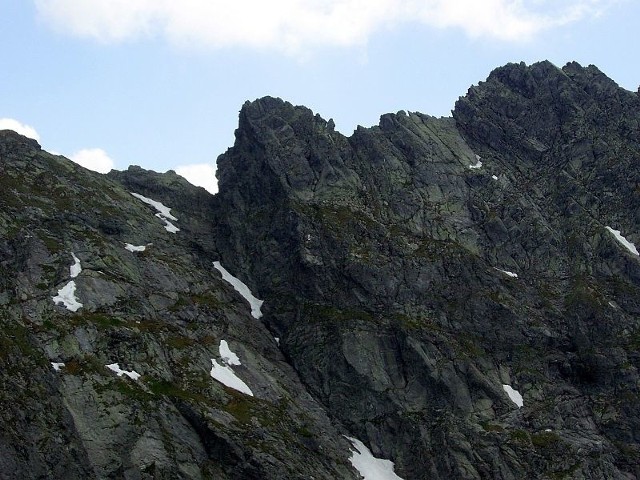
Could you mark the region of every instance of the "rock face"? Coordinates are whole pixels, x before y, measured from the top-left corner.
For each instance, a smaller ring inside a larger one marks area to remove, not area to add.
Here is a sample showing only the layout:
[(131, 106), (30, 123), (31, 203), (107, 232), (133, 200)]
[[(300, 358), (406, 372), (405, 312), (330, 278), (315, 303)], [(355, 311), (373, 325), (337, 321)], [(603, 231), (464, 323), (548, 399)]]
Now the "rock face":
[[(0, 132), (0, 353), (3, 361), (0, 412), (0, 478), (76, 478), (357, 479), (348, 436), (362, 440), (376, 457), (392, 460), (402, 479), (640, 478), (640, 356), (640, 259), (632, 244), (640, 245), (640, 96), (622, 89), (595, 68), (570, 64), (560, 69), (544, 61), (531, 66), (512, 64), (497, 69), (457, 102), (451, 119), (404, 112), (383, 115), (377, 127), (359, 128), (348, 138), (310, 110), (268, 97), (243, 105), (234, 146), (218, 158), (219, 194), (211, 196), (172, 173), (158, 174), (135, 168), (100, 176), (41, 150), (36, 143), (9, 131)], [(245, 299), (213, 267), (217, 260), (264, 302), (259, 320)], [(57, 296), (82, 304), (74, 313)], [(71, 276), (77, 258), (82, 271)]]
[[(203, 216), (212, 197), (172, 174), (160, 175), (134, 168), (107, 178), (40, 150), (37, 144), (9, 131), (0, 132), (2, 210), (0, 214), (0, 281), (0, 355), (3, 361), (0, 412), (0, 479), (44, 478), (77, 479), (98, 478), (189, 478), (244, 479), (267, 478), (358, 478), (348, 460), (351, 452), (342, 426), (332, 422), (320, 404), (309, 395), (263, 324), (251, 317), (249, 307), (212, 265), (218, 258), (211, 249), (210, 219)], [(250, 385), (253, 396), (246, 395), (210, 377), (213, 361)], [(71, 280), (76, 286), (71, 298), (82, 305), (74, 312), (54, 300)], [(132, 191), (173, 208), (160, 219), (155, 208), (131, 195)], [(164, 227), (168, 221), (181, 230), (173, 234)], [(230, 362), (229, 350), (238, 356), (238, 362)]]
[[(392, 459), (403, 478), (635, 478), (638, 474), (638, 290), (639, 258), (623, 247), (606, 227), (617, 229), (630, 241), (640, 241), (638, 181), (640, 159), (639, 96), (619, 88), (595, 68), (570, 64), (561, 70), (549, 63), (506, 65), (458, 101), (452, 118), (437, 119), (417, 113), (384, 114), (378, 127), (358, 130), (348, 139), (307, 109), (268, 98), (244, 105), (234, 147), (219, 158), (218, 243), (222, 259), (249, 278), (267, 305), (265, 322), (281, 339), (283, 351), (313, 395), (356, 436), (367, 441), (376, 455)], [(520, 409), (505, 392), (504, 384), (521, 392), (525, 403)]]

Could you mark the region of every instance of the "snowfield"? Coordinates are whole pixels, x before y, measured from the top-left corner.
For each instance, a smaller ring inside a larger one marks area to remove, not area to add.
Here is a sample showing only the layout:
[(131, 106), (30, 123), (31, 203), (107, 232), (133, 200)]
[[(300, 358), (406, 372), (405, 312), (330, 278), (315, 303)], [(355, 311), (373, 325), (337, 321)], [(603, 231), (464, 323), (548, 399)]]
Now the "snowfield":
[(628, 251), (637, 256), (640, 255), (636, 247), (632, 242), (628, 241), (625, 237), (621, 235), (621, 230), (616, 230), (609, 226), (604, 227), (612, 234), (613, 234), (617, 241), (628, 250)]
[(135, 371), (127, 371), (123, 370), (119, 367), (119, 363), (114, 363), (106, 365), (106, 368), (116, 373), (119, 377), (124, 375), (127, 376), (133, 380), (137, 380), (139, 379), (141, 375)]
[(142, 245), (143, 246), (136, 246), (129, 243), (125, 243), (125, 249), (129, 251), (134, 253), (137, 252), (142, 252), (146, 250), (146, 246)]
[(394, 463), (389, 460), (375, 458), (368, 448), (358, 439), (350, 437), (345, 437), (351, 442), (354, 447), (350, 461), (362, 476), (366, 480), (404, 480), (394, 473)]
[(212, 365), (210, 376), (221, 383), (228, 387), (250, 396), (254, 396), (253, 392), (245, 382), (237, 376), (231, 367), (233, 365), (241, 365), (239, 357), (230, 349), (226, 340), (220, 340), (219, 351), (222, 364), (219, 364), (215, 359), (211, 359)]
[(160, 202), (154, 200), (137, 193), (130, 192), (132, 196), (153, 207), (157, 210), (156, 217), (160, 218), (165, 224), (164, 227), (168, 232), (173, 233), (180, 231), (180, 229), (171, 223), (169, 220), (178, 221), (178, 219), (170, 213), (171, 209)]
[(231, 274), (221, 265), (219, 261), (215, 262), (213, 262), (214, 266), (222, 275), (223, 280), (224, 280), (231, 284), (238, 293), (249, 302), (251, 309), (251, 314), (254, 318), (258, 319), (262, 317), (261, 307), (264, 301), (256, 298), (252, 293), (246, 284)]
[(523, 407), (523, 398), (521, 394), (516, 390), (511, 387), (510, 385), (504, 384), (503, 383), (503, 388), (513, 403), (515, 403), (518, 407), (519, 408)]

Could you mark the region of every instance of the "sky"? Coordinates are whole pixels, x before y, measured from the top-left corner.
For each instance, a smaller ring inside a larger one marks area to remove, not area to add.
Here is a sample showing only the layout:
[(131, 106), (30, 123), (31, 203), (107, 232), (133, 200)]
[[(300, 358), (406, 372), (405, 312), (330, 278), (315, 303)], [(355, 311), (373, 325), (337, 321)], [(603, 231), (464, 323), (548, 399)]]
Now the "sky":
[(595, 65), (625, 89), (636, 91), (640, 82), (637, 48), (640, 42), (640, 0), (271, 0), (0, 0), (0, 129), (9, 128), (38, 140), (45, 150), (65, 156), (90, 169), (103, 172), (135, 165), (161, 172), (171, 169), (212, 192), (216, 192), (215, 159), (233, 145), (239, 110), (244, 102), (269, 95), (308, 107), (326, 119), (332, 118), (340, 132), (349, 136), (356, 127), (377, 125), (381, 114), (403, 110), (448, 117), (457, 99), (499, 66), (512, 62), (549, 60), (560, 67), (570, 61)]

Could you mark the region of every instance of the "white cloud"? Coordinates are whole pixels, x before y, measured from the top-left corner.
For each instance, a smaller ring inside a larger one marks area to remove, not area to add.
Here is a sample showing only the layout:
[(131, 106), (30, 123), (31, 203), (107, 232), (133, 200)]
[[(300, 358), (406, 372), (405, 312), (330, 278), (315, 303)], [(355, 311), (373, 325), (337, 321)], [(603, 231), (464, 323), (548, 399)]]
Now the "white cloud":
[(487, 37), (505, 41), (527, 41), (542, 31), (576, 22), (585, 18), (598, 16), (616, 0), (466, 0), (434, 0), (422, 2), (422, 7), (416, 15), (426, 24), (442, 28), (455, 27), (460, 28), (470, 37)]
[(269, 2), (262, 0), (100, 0), (81, 2), (75, 0), (34, 0), (41, 17), (61, 31), (106, 42), (116, 42), (147, 36), (163, 36), (175, 44), (190, 47), (221, 48), (235, 46), (275, 50), (298, 54), (313, 47), (362, 45), (377, 31), (404, 23), (416, 22), (439, 28), (459, 28), (471, 37), (485, 37), (506, 41), (528, 40), (543, 30), (563, 25), (599, 14), (616, 0), (279, 0)]
[(114, 168), (114, 162), (107, 154), (104, 150), (97, 148), (91, 149), (83, 149), (75, 153), (69, 157), (72, 161), (88, 169), (101, 173), (107, 173)]
[(0, 130), (8, 129), (16, 132), (20, 134), (39, 141), (40, 137), (36, 130), (32, 127), (28, 125), (22, 123), (14, 119), (8, 118), (0, 118)]
[(217, 180), (215, 176), (216, 168), (216, 164), (191, 164), (189, 165), (185, 165), (179, 166), (174, 169), (178, 175), (183, 177), (193, 185), (202, 187), (211, 193), (214, 194), (218, 192)]

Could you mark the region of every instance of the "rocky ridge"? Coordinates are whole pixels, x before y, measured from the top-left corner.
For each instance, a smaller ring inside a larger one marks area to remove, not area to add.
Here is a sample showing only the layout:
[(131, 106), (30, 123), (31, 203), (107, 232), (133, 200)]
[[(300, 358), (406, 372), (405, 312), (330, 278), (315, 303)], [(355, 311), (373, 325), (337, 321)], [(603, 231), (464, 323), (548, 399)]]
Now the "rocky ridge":
[[(4, 360), (0, 444), (0, 478), (359, 478), (350, 461), (354, 447), (345, 436), (361, 439), (377, 457), (393, 460), (402, 479), (633, 478), (640, 476), (638, 355), (640, 260), (630, 245), (639, 243), (640, 98), (621, 88), (594, 67), (535, 65), (511, 64), (497, 69), (457, 101), (452, 118), (436, 118), (413, 111), (382, 115), (378, 127), (361, 128), (348, 138), (311, 110), (268, 97), (243, 105), (234, 146), (218, 158), (219, 194), (211, 196), (172, 173), (158, 174), (134, 168), (104, 176), (87, 171), (10, 131), (0, 132), (1, 231), (0, 354)], [(212, 266), (218, 260), (264, 302), (260, 319), (253, 317), (247, 301)], [(215, 364), (241, 379), (255, 396), (246, 395), (210, 377)], [(53, 298), (73, 280), (81, 307), (75, 313)], [(156, 209), (130, 193), (168, 205), (173, 219), (155, 217)], [(181, 230), (171, 234), (165, 221)]]

